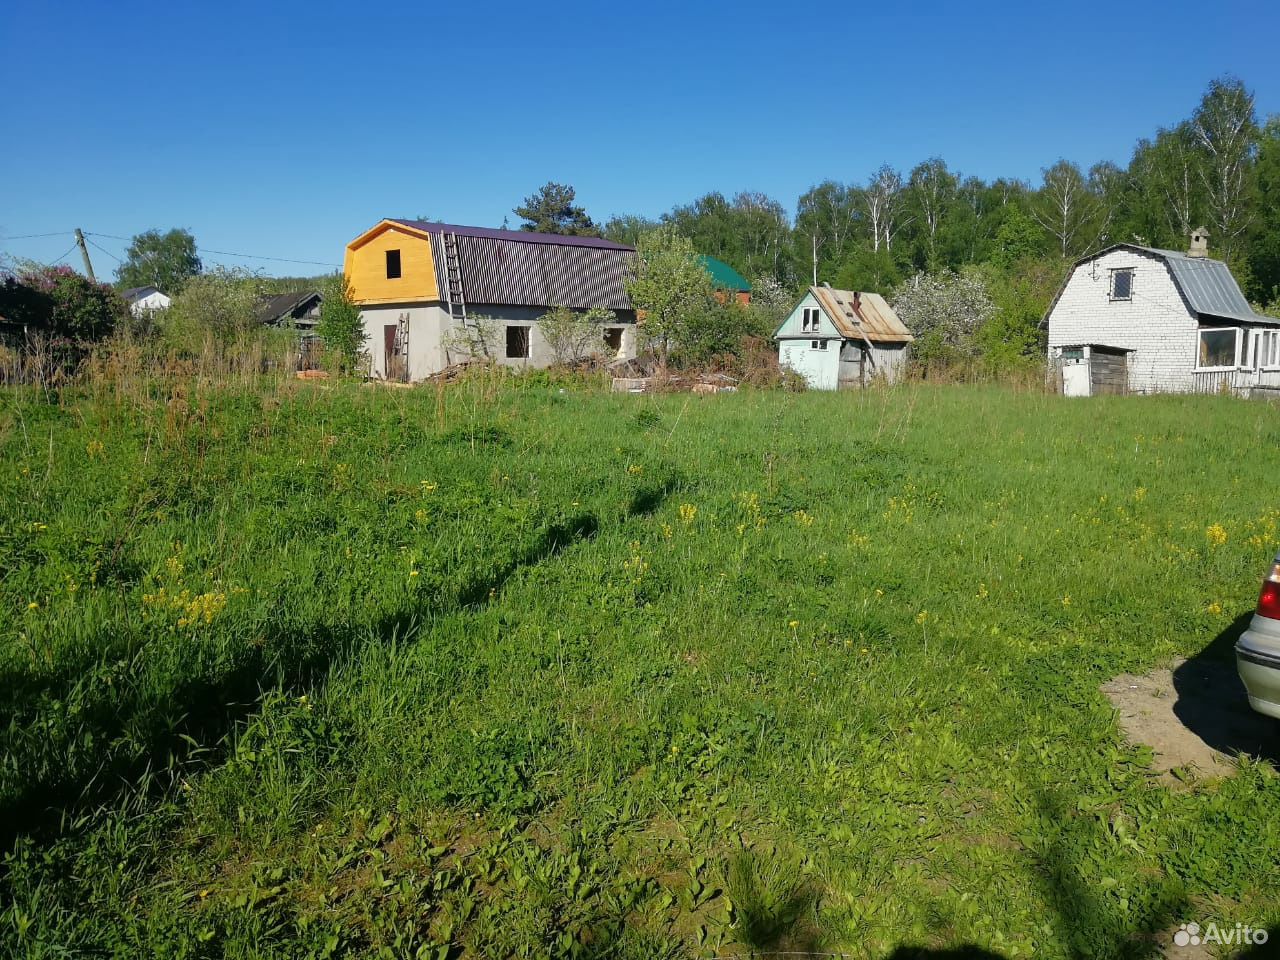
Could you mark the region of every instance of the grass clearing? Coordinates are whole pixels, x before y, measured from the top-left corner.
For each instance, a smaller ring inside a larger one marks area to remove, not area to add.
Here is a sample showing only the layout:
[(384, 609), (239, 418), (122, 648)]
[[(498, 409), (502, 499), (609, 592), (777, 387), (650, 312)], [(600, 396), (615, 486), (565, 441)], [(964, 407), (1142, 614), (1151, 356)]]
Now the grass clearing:
[(1228, 777), (1168, 784), (1152, 769), (1149, 750), (1123, 743), (1100, 683), (1206, 649), (1253, 606), (1260, 570), (1280, 542), (1273, 464), (1280, 423), (1273, 407), (1222, 398), (1096, 398), (1085, 403), (991, 388), (911, 387), (860, 393), (618, 397), (536, 376), (508, 382), (471, 381), (445, 391), (392, 391), (340, 385), (174, 386), (141, 394), (0, 394), (1, 823), (6, 827), (4, 950), (23, 955), (538, 957), (746, 956), (750, 949), (825, 949), (878, 958), (900, 946), (975, 943), (1005, 956), (1124, 957), (1150, 954), (1149, 935), (1191, 917), (1280, 922), (1280, 784), (1271, 765), (1243, 760)]

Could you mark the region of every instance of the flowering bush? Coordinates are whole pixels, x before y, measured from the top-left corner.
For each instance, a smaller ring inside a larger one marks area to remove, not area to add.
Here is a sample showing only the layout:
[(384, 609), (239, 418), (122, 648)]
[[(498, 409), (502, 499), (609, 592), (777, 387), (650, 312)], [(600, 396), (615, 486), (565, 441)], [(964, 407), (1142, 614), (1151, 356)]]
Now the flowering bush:
[(110, 334), (127, 315), (127, 309), (121, 296), (111, 286), (92, 281), (66, 266), (28, 268), (4, 279), (0, 286), (0, 315), (12, 324), (21, 325), (32, 333), (40, 333), (73, 341), (97, 340)]

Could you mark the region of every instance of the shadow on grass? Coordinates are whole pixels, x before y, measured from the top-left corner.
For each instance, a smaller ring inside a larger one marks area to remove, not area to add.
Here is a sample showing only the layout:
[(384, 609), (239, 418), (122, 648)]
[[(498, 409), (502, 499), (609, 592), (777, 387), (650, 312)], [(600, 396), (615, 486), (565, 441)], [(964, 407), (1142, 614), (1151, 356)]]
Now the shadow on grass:
[(1173, 671), (1173, 684), (1178, 697), (1173, 712), (1186, 728), (1210, 747), (1228, 755), (1246, 755), (1280, 765), (1280, 722), (1252, 710), (1237, 671), (1234, 649), (1236, 642), (1248, 626), (1253, 615), (1251, 611), (1240, 616), (1208, 645)]
[(1091, 849), (1102, 840), (1096, 819), (1075, 816), (1071, 807), (1058, 796), (1044, 791), (1039, 800), (1041, 827), (1053, 833), (1045, 854), (1040, 859), (1040, 875), (1043, 894), (1051, 907), (1056, 935), (1071, 957), (1080, 960), (1111, 958), (1115, 960), (1142, 960), (1156, 956), (1160, 950), (1156, 936), (1177, 923), (1186, 908), (1186, 898), (1175, 884), (1160, 890), (1153, 903), (1140, 913), (1136, 922), (1114, 912), (1108, 905), (1103, 891), (1083, 877), (1075, 866), (1078, 853)]
[[(253, 713), (263, 692), (274, 688), (293, 693), (323, 681), (331, 665), (349, 655), (372, 636), (381, 640), (410, 635), (429, 617), (460, 609), (483, 609), (519, 571), (552, 560), (567, 548), (595, 537), (600, 525), (595, 516), (583, 514), (547, 526), (532, 544), (494, 572), (464, 585), (456, 594), (405, 608), (372, 624), (354, 624), (267, 635), (259, 646), (246, 645), (235, 664), (229, 663), (215, 675), (176, 683), (157, 696), (149, 696), (139, 687), (131, 700), (123, 690), (101, 691), (81, 708), (75, 733), (103, 746), (104, 760), (78, 767), (65, 761), (70, 747), (14, 755), (11, 760), (25, 767), (26, 778), (0, 805), (0, 851), (9, 851), (20, 836), (42, 837), (63, 830), (78, 817), (130, 793), (153, 793), (167, 788), (177, 777), (219, 760), (226, 750), (228, 733)], [(41, 713), (70, 699), (83, 676), (83, 668), (65, 670), (50, 683), (30, 684), (17, 697), (11, 689), (0, 722), (12, 730), (37, 722)], [(635, 511), (656, 509), (667, 491), (659, 487)], [(37, 743), (34, 733), (26, 742)]]

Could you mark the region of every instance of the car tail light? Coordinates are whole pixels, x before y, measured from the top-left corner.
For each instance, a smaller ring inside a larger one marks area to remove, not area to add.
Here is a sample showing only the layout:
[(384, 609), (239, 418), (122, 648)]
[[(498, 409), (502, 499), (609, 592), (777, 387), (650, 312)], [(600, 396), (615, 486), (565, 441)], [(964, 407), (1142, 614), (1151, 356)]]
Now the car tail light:
[(1273, 565), (1267, 577), (1263, 582), (1257, 608), (1258, 615), (1273, 619), (1280, 620), (1280, 561)]

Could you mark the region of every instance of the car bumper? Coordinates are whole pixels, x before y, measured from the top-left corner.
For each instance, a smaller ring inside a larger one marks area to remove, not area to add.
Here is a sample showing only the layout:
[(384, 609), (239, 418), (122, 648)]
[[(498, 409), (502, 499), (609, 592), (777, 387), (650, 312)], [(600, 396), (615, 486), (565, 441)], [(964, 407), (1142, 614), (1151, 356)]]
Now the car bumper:
[(1249, 630), (1240, 637), (1235, 649), (1239, 674), (1248, 694), (1251, 707), (1257, 712), (1280, 719), (1280, 650), (1273, 639), (1263, 640)]

